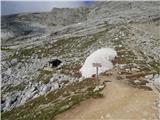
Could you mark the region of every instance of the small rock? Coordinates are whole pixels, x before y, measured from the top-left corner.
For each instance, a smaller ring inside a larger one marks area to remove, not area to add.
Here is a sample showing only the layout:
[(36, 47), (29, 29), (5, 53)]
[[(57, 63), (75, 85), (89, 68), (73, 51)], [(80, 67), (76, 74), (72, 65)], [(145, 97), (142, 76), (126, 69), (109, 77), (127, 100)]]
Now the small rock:
[(103, 83), (102, 85), (96, 86), (94, 90), (93, 91), (95, 92), (103, 89), (105, 86)]
[(47, 85), (45, 85), (42, 90), (42, 91), (44, 94), (48, 92), (51, 88), (51, 86)]
[(137, 68), (132, 68), (131, 71), (134, 72), (138, 72), (141, 71)]
[(140, 81), (138, 80), (134, 80), (134, 83), (140, 83)]
[(150, 79), (153, 78), (153, 74), (145, 76), (146, 79)]
[(12, 65), (16, 65), (18, 63), (18, 59), (16, 58), (12, 60), (11, 63)]
[(55, 80), (55, 78), (53, 76), (50, 80), (50, 82), (54, 82)]
[(104, 119), (104, 116), (101, 116), (101, 119)]
[(11, 68), (8, 68), (8, 70), (6, 72), (9, 76), (12, 72)]
[(121, 43), (119, 46), (120, 47), (122, 47)]
[(104, 117), (109, 118), (112, 116), (109, 114), (108, 114)]

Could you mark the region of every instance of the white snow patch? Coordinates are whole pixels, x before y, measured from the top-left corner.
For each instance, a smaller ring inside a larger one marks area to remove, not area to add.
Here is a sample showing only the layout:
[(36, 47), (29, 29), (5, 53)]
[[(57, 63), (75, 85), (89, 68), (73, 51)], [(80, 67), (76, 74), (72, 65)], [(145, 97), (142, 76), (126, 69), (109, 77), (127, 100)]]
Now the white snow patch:
[(88, 56), (84, 64), (80, 70), (81, 73), (83, 77), (88, 78), (86, 77), (90, 77), (96, 73), (96, 68), (94, 68), (92, 64), (95, 63), (99, 63), (103, 66), (101, 67), (99, 67), (99, 74), (113, 68), (113, 65), (111, 61), (114, 60), (117, 55), (117, 53), (114, 49), (110, 48), (103, 48), (99, 49), (91, 54), (92, 55)]

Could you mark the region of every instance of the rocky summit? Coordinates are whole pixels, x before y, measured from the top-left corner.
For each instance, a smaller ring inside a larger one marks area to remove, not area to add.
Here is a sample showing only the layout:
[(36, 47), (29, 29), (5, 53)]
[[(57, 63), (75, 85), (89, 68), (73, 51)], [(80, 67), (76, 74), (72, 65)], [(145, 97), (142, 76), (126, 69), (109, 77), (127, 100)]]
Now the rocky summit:
[[(45, 120), (49, 119), (69, 108), (77, 102), (70, 100), (76, 100), (80, 101), (85, 95), (87, 100), (88, 96), (93, 96), (90, 91), (84, 93), (84, 90), (92, 90), (87, 88), (93, 85), (90, 80), (82, 77), (79, 71), (87, 57), (92, 53), (98, 49), (107, 47), (115, 49), (118, 55), (118, 56), (115, 62), (115, 69), (120, 69), (121, 73), (126, 72), (132, 75), (132, 72), (136, 72), (141, 76), (156, 76), (160, 74), (160, 1), (148, 2), (141, 1), (119, 2), (110, 1), (108, 2), (96, 2), (90, 6), (75, 8), (53, 8), (51, 12), (32, 13), (28, 13), (9, 15), (1, 17), (1, 74), (2, 78), (1, 93), (1, 106), (2, 118), (10, 120), (11, 119), (40, 119), (44, 117)], [(69, 104), (59, 103), (60, 100), (68, 100)], [(27, 112), (32, 108), (32, 112), (29, 116)], [(134, 87), (138, 85), (129, 81)], [(45, 114), (39, 118), (44, 110)], [(69, 93), (70, 99), (66, 97)], [(54, 109), (59, 107), (58, 111)], [(60, 61), (58, 64), (55, 60)], [(86, 89), (84, 85), (88, 85)], [(155, 80), (150, 78), (153, 82)]]

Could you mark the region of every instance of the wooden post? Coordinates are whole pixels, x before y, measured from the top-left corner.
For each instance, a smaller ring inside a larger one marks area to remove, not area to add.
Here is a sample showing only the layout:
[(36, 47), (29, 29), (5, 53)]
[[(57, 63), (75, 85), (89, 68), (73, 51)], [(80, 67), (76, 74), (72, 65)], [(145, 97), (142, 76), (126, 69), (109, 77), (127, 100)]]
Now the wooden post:
[(98, 67), (102, 67), (103, 66), (99, 63), (94, 63), (92, 64), (94, 68), (95, 66), (96, 68), (96, 78), (98, 81)]
[(96, 67), (96, 77), (98, 81), (98, 67)]

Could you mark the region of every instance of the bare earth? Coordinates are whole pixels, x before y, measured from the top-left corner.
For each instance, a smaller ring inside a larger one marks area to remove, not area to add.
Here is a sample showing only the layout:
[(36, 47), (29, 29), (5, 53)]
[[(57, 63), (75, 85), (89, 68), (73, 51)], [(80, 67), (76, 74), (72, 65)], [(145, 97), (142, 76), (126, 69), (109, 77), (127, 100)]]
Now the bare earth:
[(100, 78), (102, 80), (100, 81), (108, 80), (112, 80), (112, 82), (108, 83), (106, 83), (106, 86), (102, 92), (104, 96), (104, 98), (95, 99), (91, 99), (83, 102), (79, 105), (61, 114), (56, 117), (57, 120), (97, 120), (101, 119), (108, 120), (136, 120), (158, 120), (158, 111), (154, 104), (156, 99), (158, 98), (158, 94), (157, 94), (152, 91), (135, 88), (129, 86), (128, 84), (121, 80), (117, 80), (116, 77), (116, 74), (109, 77), (104, 76)]

